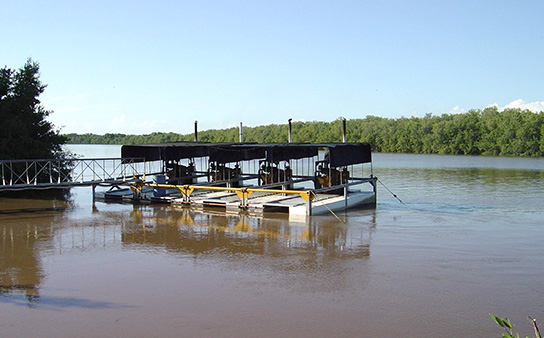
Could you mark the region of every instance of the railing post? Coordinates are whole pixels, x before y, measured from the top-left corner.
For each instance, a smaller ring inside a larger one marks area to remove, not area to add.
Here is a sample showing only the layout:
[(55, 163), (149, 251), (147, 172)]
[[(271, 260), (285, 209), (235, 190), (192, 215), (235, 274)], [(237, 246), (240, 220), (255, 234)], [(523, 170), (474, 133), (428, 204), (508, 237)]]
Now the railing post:
[[(77, 159), (72, 158), (61, 159), (57, 158), (55, 159), (0, 160), (0, 185), (5, 186), (14, 186), (25, 189), (25, 186), (47, 186), (52, 187), (66, 183), (69, 185), (78, 183), (86, 185), (91, 185), (98, 181), (119, 180), (125, 180), (130, 179), (131, 170), (134, 175), (145, 179), (145, 175), (155, 169), (155, 161), (148, 163), (143, 159), (138, 159), (138, 163), (133, 159), (127, 159), (125, 163), (122, 158)], [(131, 164), (132, 169), (126, 167)]]
[(345, 205), (345, 209), (347, 209), (348, 205), (348, 188), (346, 185), (344, 188), (344, 197)]
[(121, 169), (121, 177), (123, 177), (123, 181), (127, 180), (126, 179), (126, 174), (125, 176), (126, 170), (125, 162), (124, 164), (122, 159), (120, 161), (122, 162), (120, 163)]

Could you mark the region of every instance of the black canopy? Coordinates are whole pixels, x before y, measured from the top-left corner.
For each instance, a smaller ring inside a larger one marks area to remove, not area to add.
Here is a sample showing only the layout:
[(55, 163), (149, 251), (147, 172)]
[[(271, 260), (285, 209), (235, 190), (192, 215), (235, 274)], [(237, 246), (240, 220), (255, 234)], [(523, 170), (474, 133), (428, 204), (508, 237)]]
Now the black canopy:
[(178, 142), (171, 143), (144, 144), (140, 145), (123, 145), (121, 149), (121, 158), (143, 158), (147, 161), (153, 161), (160, 160), (167, 161), (209, 156), (209, 150), (211, 146), (231, 145), (233, 143), (214, 143)]
[(212, 161), (220, 163), (224, 163), (237, 162), (247, 160), (261, 159), (265, 157), (265, 149), (267, 148), (254, 144), (248, 144), (250, 145), (242, 144), (227, 145), (229, 146), (224, 145), (210, 146), (209, 149), (209, 161)]
[(296, 144), (289, 143), (285, 144), (271, 144), (267, 145), (266, 154), (266, 159), (270, 162), (274, 162), (285, 161), (291, 159), (298, 159), (312, 157), (318, 155), (318, 150), (319, 148), (312, 144)]
[(302, 143), (266, 144), (244, 143), (206, 143), (184, 142), (137, 145), (122, 145), (121, 156), (125, 158), (142, 158), (148, 161), (162, 160), (167, 161), (210, 156), (208, 160), (222, 163), (226, 163), (257, 159), (265, 159), (271, 162), (276, 162), (317, 156), (319, 149), (329, 152), (329, 159), (331, 167), (338, 167), (361, 163), (371, 162), (371, 151), (369, 143), (330, 143), (310, 144)]
[(351, 143), (347, 144), (341, 143), (343, 144), (337, 144), (332, 146), (328, 146), (330, 153), (330, 167), (338, 167), (350, 165), (354, 164), (365, 163), (371, 162), (371, 149), (369, 143)]

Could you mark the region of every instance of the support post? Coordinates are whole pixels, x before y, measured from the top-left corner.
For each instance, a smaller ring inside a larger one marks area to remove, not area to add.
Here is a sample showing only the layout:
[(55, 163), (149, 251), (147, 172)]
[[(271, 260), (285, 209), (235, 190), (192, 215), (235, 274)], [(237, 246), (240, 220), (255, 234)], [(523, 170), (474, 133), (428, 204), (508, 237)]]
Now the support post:
[(239, 129), (239, 142), (242, 143), (243, 143), (243, 127), (242, 122), (240, 122)]
[(194, 142), (198, 142), (198, 138), (197, 133), (198, 133), (198, 129), (197, 124), (198, 126), (198, 122), (199, 121), (195, 120), (194, 125)]
[(344, 197), (345, 205), (345, 209), (347, 209), (348, 205), (348, 188), (346, 185), (344, 188)]
[(292, 141), (292, 123), (291, 125), (292, 118), (289, 118), (288, 121), (288, 143), (291, 143)]
[(347, 119), (343, 118), (342, 123), (343, 136), (342, 141), (344, 143), (346, 143), (346, 120)]

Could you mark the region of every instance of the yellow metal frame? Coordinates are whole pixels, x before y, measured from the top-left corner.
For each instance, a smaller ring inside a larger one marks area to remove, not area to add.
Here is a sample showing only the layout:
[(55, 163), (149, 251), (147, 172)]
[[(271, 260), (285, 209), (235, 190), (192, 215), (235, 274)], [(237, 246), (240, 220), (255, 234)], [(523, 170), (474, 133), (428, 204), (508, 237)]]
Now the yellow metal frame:
[(140, 193), (143, 186), (161, 188), (169, 188), (178, 189), (187, 200), (194, 190), (224, 191), (234, 192), (245, 203), (251, 194), (255, 192), (273, 193), (284, 194), (298, 194), (307, 202), (311, 201), (317, 196), (313, 190), (292, 190), (270, 189), (257, 188), (243, 187), (239, 188), (233, 187), (221, 187), (197, 185), (182, 185), (162, 184), (139, 182), (134, 183), (127, 183), (134, 191), (135, 189)]

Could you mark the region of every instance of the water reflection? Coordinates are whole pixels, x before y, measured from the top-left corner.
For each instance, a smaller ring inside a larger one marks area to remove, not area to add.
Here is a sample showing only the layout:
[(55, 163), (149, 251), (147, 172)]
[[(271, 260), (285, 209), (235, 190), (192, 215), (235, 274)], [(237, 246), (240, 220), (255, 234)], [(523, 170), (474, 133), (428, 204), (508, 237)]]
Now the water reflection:
[(39, 289), (45, 275), (41, 265), (39, 244), (50, 241), (54, 234), (53, 226), (65, 210), (70, 210), (73, 206), (73, 201), (69, 199), (65, 200), (18, 199), (0, 198), (0, 234), (1, 238), (0, 257), (0, 296), (6, 297), (15, 294), (23, 294), (31, 307), (40, 297)]
[(316, 217), (291, 220), (288, 215), (276, 214), (259, 217), (240, 214), (229, 215), (223, 212), (214, 212), (209, 210), (202, 212), (187, 208), (133, 206), (129, 222), (125, 222), (122, 231), (122, 242), (128, 245), (133, 245), (162, 248), (175, 252), (195, 256), (219, 253), (233, 256), (247, 254), (282, 256), (291, 255), (297, 251), (321, 256), (345, 258), (363, 258), (370, 255), (370, 236), (362, 234), (369, 228), (351, 227), (340, 224), (337, 220), (330, 217)]
[[(5, 296), (14, 293), (23, 293), (31, 304), (39, 298), (39, 286), (44, 276), (41, 266), (38, 253), (35, 247), (36, 242), (40, 240), (39, 238), (46, 235), (38, 226), (22, 226), (18, 224), (2, 225), (2, 245), (0, 253), (0, 295)], [(24, 229), (22, 232), (21, 227)]]
[[(91, 303), (86, 299), (51, 297), (40, 299), (40, 291), (46, 275), (42, 262), (43, 257), (92, 250), (103, 250), (107, 253), (122, 247), (144, 252), (167, 253), (183, 258), (190, 258), (202, 262), (212, 260), (219, 264), (258, 271), (281, 271), (284, 276), (296, 271), (301, 275), (313, 276), (320, 271), (329, 279), (331, 274), (342, 279), (343, 264), (347, 264), (354, 259), (369, 258), (371, 234), (375, 215), (369, 225), (355, 222), (343, 224), (331, 216), (294, 219), (280, 213), (258, 217), (242, 214), (228, 214), (212, 210), (198, 211), (192, 209), (167, 206), (120, 205), (113, 208), (100, 206), (91, 210), (74, 210), (69, 202), (20, 200), (5, 200), (0, 211), (0, 301), (20, 305), (34, 306), (39, 299), (43, 306), (62, 304), (71, 307), (110, 307), (114, 304)], [(25, 296), (26, 302), (22, 300), (14, 295)]]
[(302, 294), (310, 292), (333, 293), (350, 288), (351, 282), (356, 278), (358, 287), (363, 288), (370, 275), (366, 261), (370, 254), (370, 246), (376, 219), (373, 210), (370, 216), (348, 218), (347, 224), (342, 223), (330, 215), (291, 220), (288, 215), (275, 214), (264, 217), (196, 211), (191, 209), (167, 207), (134, 207), (130, 215), (130, 220), (124, 223), (122, 230), (122, 242), (125, 247), (144, 252), (168, 253), (184, 260), (189, 259), (195, 267), (213, 266), (226, 271), (236, 272), (236, 279), (231, 281), (234, 286), (241, 283), (240, 276), (246, 276), (245, 285), (258, 276), (263, 276), (271, 288), (278, 287), (295, 291)]

